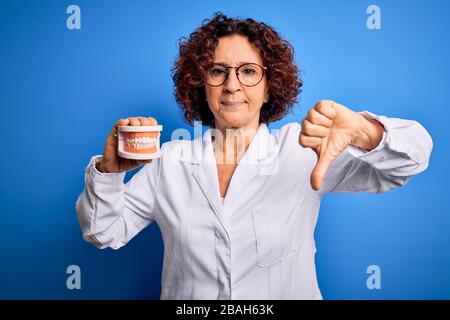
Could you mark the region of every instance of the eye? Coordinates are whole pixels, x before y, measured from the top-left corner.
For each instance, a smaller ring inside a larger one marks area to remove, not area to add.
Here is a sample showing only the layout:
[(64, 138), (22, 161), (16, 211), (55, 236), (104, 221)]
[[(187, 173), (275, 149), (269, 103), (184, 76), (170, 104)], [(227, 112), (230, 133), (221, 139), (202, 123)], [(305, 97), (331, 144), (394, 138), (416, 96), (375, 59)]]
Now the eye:
[(219, 76), (225, 74), (226, 72), (225, 70), (221, 68), (215, 67), (216, 68), (212, 68), (210, 72), (211, 72), (211, 74), (215, 76)]
[(244, 74), (247, 75), (252, 75), (256, 73), (256, 70), (252, 68), (245, 68), (243, 71)]

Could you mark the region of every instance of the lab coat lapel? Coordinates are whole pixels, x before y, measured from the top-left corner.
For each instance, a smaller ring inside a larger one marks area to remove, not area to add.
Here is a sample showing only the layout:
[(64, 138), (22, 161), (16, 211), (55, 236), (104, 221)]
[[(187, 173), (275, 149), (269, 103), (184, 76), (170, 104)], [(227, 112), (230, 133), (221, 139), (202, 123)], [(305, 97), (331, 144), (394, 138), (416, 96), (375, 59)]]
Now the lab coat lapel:
[(183, 154), (181, 160), (192, 164), (192, 175), (198, 184), (218, 219), (224, 228), (226, 229), (223, 219), (223, 209), (220, 198), (217, 170), (213, 147), (211, 140), (211, 129), (209, 129), (204, 133), (203, 137), (199, 137), (193, 140), (191, 145), (192, 149), (188, 150), (188, 148), (183, 149)]

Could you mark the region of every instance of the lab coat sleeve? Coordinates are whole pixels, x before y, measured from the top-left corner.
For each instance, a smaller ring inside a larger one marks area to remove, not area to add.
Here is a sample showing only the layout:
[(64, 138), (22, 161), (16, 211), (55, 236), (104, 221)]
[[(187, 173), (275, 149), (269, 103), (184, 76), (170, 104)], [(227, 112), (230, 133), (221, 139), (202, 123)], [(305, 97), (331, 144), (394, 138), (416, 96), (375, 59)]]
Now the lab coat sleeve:
[(423, 171), (428, 167), (429, 159), (433, 145), (432, 139), (426, 130), (416, 121), (378, 116), (366, 111), (361, 113), (364, 117), (376, 119), (386, 128), (381, 141), (375, 149), (367, 151), (351, 145), (338, 157), (330, 167), (319, 191), (322, 195), (328, 192), (339, 192), (354, 193), (358, 192), (381, 193), (404, 185), (413, 176)]
[(124, 184), (125, 173), (100, 173), (95, 167), (95, 159), (100, 156), (93, 156), (85, 170), (85, 184), (84, 189), (76, 201), (76, 211), (83, 235), (83, 239), (101, 249), (109, 247), (115, 249), (122, 247), (140, 231), (154, 221), (153, 208), (155, 202), (159, 160), (154, 160), (140, 169), (128, 182)]

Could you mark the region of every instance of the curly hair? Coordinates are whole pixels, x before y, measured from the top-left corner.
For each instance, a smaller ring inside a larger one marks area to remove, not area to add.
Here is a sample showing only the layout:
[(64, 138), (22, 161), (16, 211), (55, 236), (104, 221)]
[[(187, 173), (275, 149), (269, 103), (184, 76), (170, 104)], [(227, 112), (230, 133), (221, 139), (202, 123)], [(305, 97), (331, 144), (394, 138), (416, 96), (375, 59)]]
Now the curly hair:
[(264, 23), (256, 21), (250, 18), (244, 20), (229, 18), (219, 11), (211, 20), (206, 19), (198, 29), (191, 33), (189, 39), (183, 37), (178, 41), (179, 49), (179, 56), (176, 60), (172, 69), (172, 78), (174, 82), (176, 100), (182, 111), (185, 119), (191, 126), (194, 121), (199, 120), (206, 125), (213, 125), (214, 117), (206, 102), (205, 83), (205, 76), (208, 69), (213, 64), (214, 54), (219, 38), (229, 35), (236, 34), (245, 36), (260, 52), (264, 65), (268, 67), (266, 74), (269, 94), (269, 101), (263, 104), (260, 114), (260, 122), (269, 123), (280, 119), (289, 112), (297, 101), (297, 97), (301, 90), (302, 84), (297, 67), (294, 63), (294, 48), (271, 27)]

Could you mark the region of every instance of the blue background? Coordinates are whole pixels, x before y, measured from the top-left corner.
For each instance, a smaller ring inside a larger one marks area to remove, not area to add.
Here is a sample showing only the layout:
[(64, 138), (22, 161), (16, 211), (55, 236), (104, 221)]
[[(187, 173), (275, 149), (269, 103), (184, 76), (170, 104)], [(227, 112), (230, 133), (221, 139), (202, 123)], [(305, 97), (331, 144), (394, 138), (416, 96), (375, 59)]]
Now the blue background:
[[(160, 232), (156, 225), (149, 226), (121, 250), (99, 250), (83, 241), (75, 213), (75, 202), (83, 187), (84, 169), (91, 156), (102, 153), (105, 139), (113, 123), (120, 118), (139, 115), (154, 116), (164, 125), (163, 141), (168, 141), (174, 128), (189, 128), (182, 120), (174, 98), (170, 69), (178, 53), (176, 43), (179, 38), (188, 35), (215, 12), (219, 10), (230, 16), (251, 17), (274, 26), (295, 48), (295, 60), (303, 71), (304, 89), (295, 113), (270, 126), (276, 128), (287, 122), (300, 121), (308, 109), (321, 99), (333, 99), (356, 111), (367, 110), (387, 116), (418, 120), (430, 133), (435, 143), (429, 169), (411, 180), (405, 187), (382, 195), (353, 195), (329, 194), (324, 199), (316, 232), (318, 281), (325, 299), (450, 299), (450, 243), (449, 149), (450, 1), (210, 1), (48, 1), (0, 0), (0, 135), (2, 143), (0, 198), (0, 298), (48, 299), (159, 299), (163, 249)], [(371, 3), (381, 7), (382, 30), (369, 30), (366, 26), (367, 8)], [(81, 7), (81, 30), (68, 30), (66, 9), (71, 3)], [(81, 290), (68, 290), (66, 269), (71, 263), (81, 267)], [(366, 268), (373, 263), (381, 268), (381, 290), (368, 290)]]

